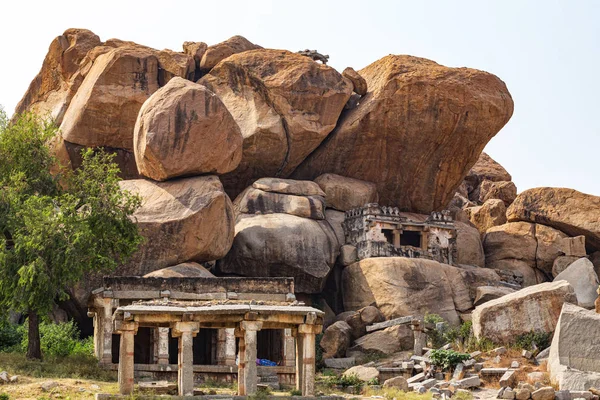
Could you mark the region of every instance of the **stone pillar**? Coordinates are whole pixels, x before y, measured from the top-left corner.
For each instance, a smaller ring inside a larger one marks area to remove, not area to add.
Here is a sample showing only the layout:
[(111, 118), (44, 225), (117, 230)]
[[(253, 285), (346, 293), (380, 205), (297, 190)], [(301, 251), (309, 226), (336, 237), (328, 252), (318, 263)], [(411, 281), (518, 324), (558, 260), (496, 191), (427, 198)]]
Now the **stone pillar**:
[(422, 323), (418, 320), (413, 320), (410, 326), (413, 331), (414, 337), (414, 350), (413, 348), (414, 355), (421, 356), (423, 355), (423, 347), (425, 347), (427, 343), (427, 336), (423, 330), (424, 328)]
[(244, 336), (244, 352), (240, 352), (240, 364), (242, 361), (242, 354), (243, 356), (244, 367), (243, 380), (243, 386), (246, 392), (245, 395), (249, 396), (256, 394), (258, 381), (256, 360), (257, 358), (257, 331), (262, 330), (262, 322), (256, 321), (242, 321), (240, 324), (240, 328)]
[(103, 364), (108, 364), (112, 363), (112, 346), (113, 324), (112, 317), (115, 300), (111, 298), (103, 298), (102, 301), (103, 305), (103, 309), (99, 310), (102, 314), (101, 318), (99, 318), (99, 322), (101, 323), (102, 327), (98, 329), (99, 333), (101, 332), (102, 336), (101, 343), (102, 341), (102, 354), (98, 361)]
[[(322, 325), (317, 325), (303, 324), (298, 326), (298, 332), (301, 336), (302, 342), (302, 373), (300, 377), (302, 396), (314, 396), (314, 387), (316, 367), (315, 368), (316, 345), (315, 336), (322, 331)], [(301, 358), (297, 354), (297, 359)]]
[(173, 329), (173, 336), (179, 338), (178, 353), (178, 392), (179, 396), (193, 396), (194, 386), (193, 357), (193, 337), (199, 332), (199, 323), (195, 322), (175, 322)]
[(224, 364), (232, 366), (236, 364), (236, 344), (235, 329), (231, 328), (227, 328), (225, 331), (225, 353)]
[(239, 339), (238, 348), (239, 349), (238, 356), (238, 396), (246, 396), (247, 394), (245, 383), (245, 369), (246, 365), (245, 358), (245, 337), (244, 332), (240, 330), (236, 330), (236, 335)]
[(161, 327), (162, 328), (157, 328), (158, 333), (157, 348), (157, 364), (164, 365), (169, 364), (169, 328), (165, 328)]
[(130, 395), (133, 393), (134, 385), (134, 337), (137, 332), (138, 324), (134, 322), (126, 322), (118, 321), (116, 325), (117, 330), (121, 337), (120, 340), (120, 347), (118, 371), (118, 381), (120, 394), (125, 395)]
[(304, 340), (304, 334), (299, 331), (299, 329), (295, 329), (292, 331), (295, 338), (295, 342), (296, 346), (295, 350), (296, 362), (295, 376), (296, 384), (296, 390), (303, 391), (303, 381), (304, 383), (303, 374), (304, 370), (303, 365), (303, 358), (304, 350), (303, 352)]
[(292, 329), (284, 329), (284, 355), (283, 366), (294, 366), (296, 361), (295, 350), (295, 340), (292, 334)]
[[(103, 321), (101, 321), (102, 317), (97, 310), (90, 311), (88, 313), (88, 317), (92, 317), (93, 319), (94, 332), (93, 336), (94, 342), (94, 355), (98, 361), (101, 361), (103, 353), (103, 335), (102, 331), (103, 327)], [(103, 315), (103, 309), (102, 312)]]

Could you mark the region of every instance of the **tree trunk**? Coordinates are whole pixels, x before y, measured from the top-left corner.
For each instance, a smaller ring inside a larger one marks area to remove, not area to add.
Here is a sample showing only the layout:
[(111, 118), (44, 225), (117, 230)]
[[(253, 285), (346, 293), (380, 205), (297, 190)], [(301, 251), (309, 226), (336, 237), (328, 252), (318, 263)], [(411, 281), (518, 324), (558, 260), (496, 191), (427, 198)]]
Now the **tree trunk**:
[(39, 326), (39, 317), (37, 312), (30, 310), (28, 314), (28, 347), (26, 357), (31, 360), (42, 360), (40, 337)]

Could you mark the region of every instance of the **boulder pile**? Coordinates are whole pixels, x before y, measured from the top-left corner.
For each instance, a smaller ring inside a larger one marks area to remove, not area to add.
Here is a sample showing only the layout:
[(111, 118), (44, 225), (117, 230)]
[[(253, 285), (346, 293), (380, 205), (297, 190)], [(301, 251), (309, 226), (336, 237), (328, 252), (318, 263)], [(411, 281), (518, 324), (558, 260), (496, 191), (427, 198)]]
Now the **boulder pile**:
[[(453, 326), (472, 320), (475, 336), (505, 343), (528, 331), (554, 332), (563, 305), (570, 302), (589, 309), (594, 307), (600, 267), (600, 198), (569, 189), (537, 188), (519, 194), (510, 174), (482, 150), (512, 117), (514, 104), (505, 83), (493, 74), (469, 68), (451, 68), (423, 58), (390, 54), (357, 71), (349, 67), (340, 73), (328, 65), (293, 51), (263, 48), (238, 35), (211, 47), (202, 42), (184, 42), (182, 51), (160, 50), (117, 39), (102, 40), (91, 31), (70, 28), (52, 42), (43, 64), (17, 108), (17, 112), (31, 111), (53, 118), (61, 130), (52, 147), (62, 168), (79, 168), (82, 148), (102, 149), (113, 154), (121, 170), (122, 188), (140, 196), (142, 204), (133, 217), (145, 239), (133, 259), (115, 271), (116, 275), (187, 276), (295, 277), (295, 291), (305, 300), (328, 310), (328, 325), (321, 344), (329, 364), (349, 366), (368, 353), (383, 356), (409, 351), (422, 352), (423, 325), (400, 323), (434, 313)], [(433, 214), (452, 222), (452, 235), (443, 240), (457, 240), (453, 266), (425, 258), (387, 257), (359, 259), (358, 246), (349, 242), (344, 231), (345, 214), (377, 202), (396, 217), (424, 225)], [(387, 386), (435, 388), (419, 358), (384, 368), (403, 368), (416, 374), (389, 381)], [(90, 277), (72, 292), (83, 316), (89, 293), (99, 285), (98, 277)], [(455, 388), (478, 386), (479, 377), (457, 374)]]

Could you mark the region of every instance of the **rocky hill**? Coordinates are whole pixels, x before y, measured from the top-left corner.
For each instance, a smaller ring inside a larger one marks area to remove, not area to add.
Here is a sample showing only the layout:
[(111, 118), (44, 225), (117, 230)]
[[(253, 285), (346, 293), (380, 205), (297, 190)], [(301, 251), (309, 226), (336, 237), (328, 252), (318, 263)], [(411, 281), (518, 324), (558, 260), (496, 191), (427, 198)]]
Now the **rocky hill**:
[[(307, 55), (285, 50), (265, 49), (238, 35), (211, 47), (201, 42), (184, 42), (182, 52), (153, 49), (136, 43), (114, 39), (102, 42), (97, 35), (85, 29), (69, 29), (52, 42), (43, 64), (15, 111), (29, 110), (52, 117), (60, 126), (61, 136), (53, 148), (63, 168), (78, 168), (81, 148), (102, 148), (116, 155), (123, 179), (122, 188), (141, 195), (144, 203), (134, 216), (146, 240), (132, 261), (117, 270), (116, 275), (143, 275), (183, 263), (201, 263), (217, 276), (292, 276), (299, 296), (327, 310), (330, 324), (338, 314), (376, 306), (381, 319), (436, 313), (455, 324), (468, 319), (475, 306), (525, 287), (551, 281), (577, 259), (588, 258), (594, 277), (600, 268), (600, 198), (568, 189), (536, 188), (518, 194), (510, 174), (482, 150), (512, 117), (514, 104), (505, 83), (491, 73), (467, 68), (449, 68), (427, 59), (404, 55), (387, 55), (359, 71), (348, 68), (341, 73)], [(403, 219), (424, 223), (432, 212), (450, 209), (456, 231), (456, 258), (452, 266), (435, 260), (400, 257), (359, 258), (344, 233), (345, 213), (375, 201)], [(68, 309), (74, 316), (85, 316), (87, 295), (99, 284), (99, 277), (91, 277), (76, 290)], [(597, 277), (588, 283), (597, 286)]]

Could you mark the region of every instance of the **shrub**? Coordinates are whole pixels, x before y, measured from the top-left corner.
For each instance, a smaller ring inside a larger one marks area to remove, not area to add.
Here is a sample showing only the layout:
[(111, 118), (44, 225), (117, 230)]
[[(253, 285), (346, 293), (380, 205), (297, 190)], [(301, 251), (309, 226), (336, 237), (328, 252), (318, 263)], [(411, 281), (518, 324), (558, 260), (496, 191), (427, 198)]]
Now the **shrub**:
[(436, 349), (431, 351), (430, 357), (432, 364), (445, 370), (455, 367), (458, 363), (463, 362), (471, 358), (472, 357), (468, 354), (457, 352), (453, 350)]
[(538, 349), (542, 350), (550, 346), (552, 335), (551, 333), (541, 332), (532, 332), (534, 331), (528, 333), (517, 336), (515, 340), (515, 346), (521, 349), (530, 350), (534, 350), (534, 343)]
[(19, 329), (19, 326), (11, 323), (5, 318), (0, 318), (0, 352), (9, 351), (16, 349), (21, 342), (22, 338), (22, 330)]
[[(44, 355), (54, 357), (65, 357), (69, 355), (93, 356), (93, 338), (79, 339), (79, 331), (73, 320), (69, 322), (56, 324), (44, 322), (40, 323), (40, 338), (41, 348)], [(22, 329), (23, 333), (21, 344), (21, 348), (24, 352), (28, 346), (28, 339), (25, 324)]]
[(3, 393), (1, 394), (0, 395), (0, 400), (10, 400), (10, 398), (8, 394)]
[(331, 386), (338, 385), (344, 387), (354, 386), (355, 387), (362, 387), (365, 383), (355, 374), (348, 374), (350, 375), (330, 376), (327, 380), (327, 384)]
[(290, 392), (290, 396), (302, 396), (302, 394), (301, 390), (296, 389), (292, 389)]

